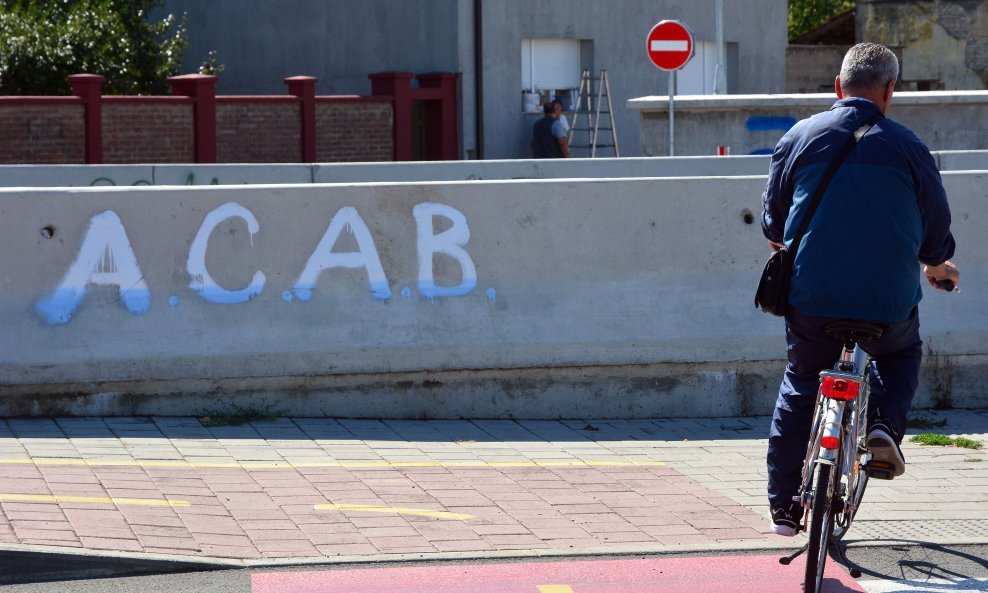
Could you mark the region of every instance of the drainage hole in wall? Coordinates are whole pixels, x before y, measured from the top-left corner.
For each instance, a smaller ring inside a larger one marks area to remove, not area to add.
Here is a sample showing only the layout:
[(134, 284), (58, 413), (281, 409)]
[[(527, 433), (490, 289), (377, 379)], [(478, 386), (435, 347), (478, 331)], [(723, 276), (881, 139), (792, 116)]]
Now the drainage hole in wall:
[(742, 210), (742, 219), (745, 224), (749, 225), (753, 224), (755, 219), (753, 213), (747, 209)]
[(40, 231), (41, 236), (47, 239), (53, 238), (55, 231), (54, 227), (50, 225), (45, 225), (47, 226), (42, 227)]

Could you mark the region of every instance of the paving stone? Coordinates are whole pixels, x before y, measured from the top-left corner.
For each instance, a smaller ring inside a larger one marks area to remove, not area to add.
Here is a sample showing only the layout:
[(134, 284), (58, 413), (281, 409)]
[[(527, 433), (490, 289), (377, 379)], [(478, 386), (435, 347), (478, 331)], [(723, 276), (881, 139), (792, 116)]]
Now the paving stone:
[[(470, 551), (559, 549), (606, 550), (608, 546), (692, 546), (767, 545), (764, 457), (768, 418), (753, 418), (590, 422), (601, 430), (584, 432), (587, 422), (519, 421), (403, 421), (287, 419), (238, 427), (204, 427), (197, 418), (61, 419), (54, 421), (0, 421), (0, 457), (30, 454), (132, 464), (88, 467), (0, 463), (0, 492), (49, 491), (64, 496), (186, 499), (192, 507), (107, 507), (96, 503), (0, 503), (0, 542), (48, 542), (102, 549), (119, 540), (120, 549), (238, 558), (365, 555)], [(987, 504), (988, 470), (964, 460), (985, 454), (905, 444), (910, 471), (891, 483), (873, 482), (854, 528), (866, 533), (906, 532), (922, 522), (925, 538), (939, 527), (944, 533)], [(437, 509), (474, 515), (467, 521), (313, 509), (315, 504), (328, 502)], [(946, 413), (959, 432), (974, 433), (988, 425), (988, 415), (958, 411)], [(260, 464), (290, 461), (303, 468), (211, 468), (195, 465), (235, 460)], [(666, 465), (570, 467), (551, 464), (568, 459), (624, 463), (660, 461)], [(17, 517), (37, 520), (52, 519), (50, 527), (79, 524), (77, 530), (16, 528), (10, 525)], [(401, 467), (387, 463), (420, 461), (453, 463), (449, 466)], [(543, 461), (547, 466), (513, 467), (496, 463)], [(335, 459), (347, 467), (303, 467)], [(191, 465), (176, 467), (156, 464), (183, 459)], [(27, 538), (20, 531), (59, 534)], [(89, 535), (102, 523), (101, 538)], [(493, 465), (463, 467), (458, 462)]]

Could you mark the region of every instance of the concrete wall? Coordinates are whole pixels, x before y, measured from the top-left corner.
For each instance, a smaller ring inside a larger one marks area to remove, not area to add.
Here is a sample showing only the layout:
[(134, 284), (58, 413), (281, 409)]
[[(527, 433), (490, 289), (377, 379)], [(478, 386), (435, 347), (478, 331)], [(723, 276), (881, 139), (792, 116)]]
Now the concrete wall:
[[(133, 185), (214, 185), (451, 181), (468, 180), (598, 178), (729, 176), (766, 174), (770, 157), (765, 154), (721, 157), (651, 157), (629, 158), (434, 162), (297, 164), (193, 165), (41, 165), (0, 166), (0, 187), (31, 187)], [(988, 151), (945, 151), (932, 153), (941, 170), (988, 170)]]
[(920, 83), (947, 90), (964, 89), (988, 89), (988, 0), (858, 0), (856, 14), (856, 27), (859, 40), (876, 42), (901, 49), (901, 78), (908, 84)]
[[(465, 182), (398, 184), (157, 188), (4, 189), (0, 199), (0, 414), (79, 413), (191, 413), (237, 398), (266, 402), (296, 414), (404, 417), (614, 417), (761, 414), (770, 408), (784, 357), (783, 322), (754, 310), (750, 296), (767, 251), (756, 218), (764, 176), (710, 178)], [(923, 306), (923, 332), (934, 364), (923, 377), (922, 403), (936, 395), (969, 405), (988, 405), (983, 387), (988, 364), (988, 316), (981, 297), (988, 289), (988, 255), (976, 245), (988, 232), (988, 172), (944, 174), (953, 207), (963, 293), (929, 295)]]
[[(677, 97), (674, 104), (675, 155), (700, 155), (712, 153), (718, 145), (729, 145), (733, 154), (770, 153), (783, 134), (799, 120), (830, 108), (836, 99), (833, 93), (795, 95), (703, 96)], [(941, 92), (904, 92), (895, 94), (888, 115), (892, 119), (910, 128), (932, 150), (978, 150), (986, 148), (986, 136), (988, 132), (988, 91), (945, 91)], [(641, 153), (646, 156), (668, 156), (668, 98), (652, 96), (628, 101), (628, 107), (641, 111)]]
[(834, 78), (840, 70), (844, 56), (850, 46), (824, 45), (791, 45), (786, 46), (786, 79), (785, 94), (806, 93), (827, 93), (832, 92), (834, 85)]

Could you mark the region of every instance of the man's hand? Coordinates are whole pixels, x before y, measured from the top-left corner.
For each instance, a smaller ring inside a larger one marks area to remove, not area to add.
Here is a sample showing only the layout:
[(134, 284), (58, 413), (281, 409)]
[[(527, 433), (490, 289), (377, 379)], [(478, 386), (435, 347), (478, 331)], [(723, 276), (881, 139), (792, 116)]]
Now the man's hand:
[(939, 290), (945, 290), (938, 285), (938, 283), (948, 279), (953, 282), (955, 287), (959, 285), (959, 269), (950, 261), (948, 260), (936, 266), (924, 265), (924, 273), (931, 286)]

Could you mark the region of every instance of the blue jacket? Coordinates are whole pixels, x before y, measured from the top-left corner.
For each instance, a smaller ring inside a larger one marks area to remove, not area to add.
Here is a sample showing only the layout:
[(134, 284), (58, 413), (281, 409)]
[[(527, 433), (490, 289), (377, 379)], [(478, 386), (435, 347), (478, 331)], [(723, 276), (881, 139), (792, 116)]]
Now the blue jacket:
[[(952, 257), (956, 245), (950, 231), (950, 213), (941, 178), (929, 150), (909, 129), (888, 119), (881, 119), (859, 142), (832, 179), (800, 245), (794, 263), (788, 302), (805, 314), (889, 322), (905, 320), (922, 297), (919, 262), (935, 266)], [(869, 100), (850, 97), (836, 102), (830, 110), (798, 122), (779, 142), (772, 157), (768, 182), (763, 197), (763, 232), (768, 239), (789, 246), (807, 208), (808, 201), (832, 158), (855, 130), (881, 109)]]

